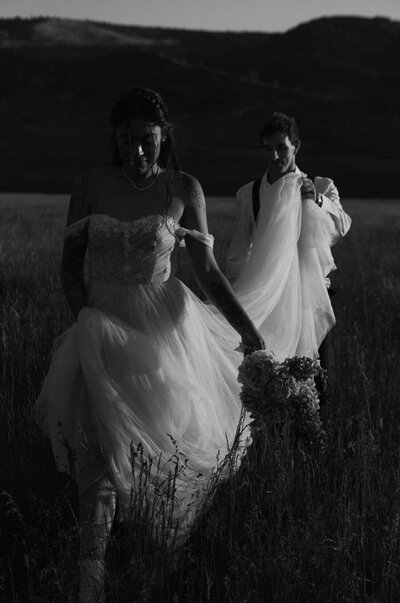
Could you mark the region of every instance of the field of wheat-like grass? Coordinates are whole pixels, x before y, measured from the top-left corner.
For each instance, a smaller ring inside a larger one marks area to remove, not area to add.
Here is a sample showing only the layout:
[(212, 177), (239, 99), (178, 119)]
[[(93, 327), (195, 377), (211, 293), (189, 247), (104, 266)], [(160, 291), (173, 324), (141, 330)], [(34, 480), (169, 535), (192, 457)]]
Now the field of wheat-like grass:
[[(266, 438), (252, 447), (238, 474), (218, 486), (212, 503), (201, 517), (185, 547), (172, 557), (161, 542), (150, 541), (143, 517), (133, 514), (116, 522), (107, 555), (109, 602), (234, 603), (353, 601), (398, 602), (400, 587), (400, 201), (349, 200), (343, 204), (354, 220), (350, 234), (333, 249), (338, 270), (332, 277), (337, 324), (330, 336), (330, 368), (328, 394), (320, 412), (327, 435), (327, 450), (319, 455), (296, 455), (290, 447), (275, 448)], [(74, 483), (54, 468), (50, 446), (33, 421), (31, 410), (48, 367), (53, 339), (70, 325), (71, 319), (61, 292), (58, 271), (67, 205), (67, 198), (4, 194), (0, 198), (0, 345), (1, 367), (0, 406), (0, 601), (16, 603), (64, 602), (77, 572), (77, 498)], [(216, 238), (215, 253), (222, 267), (233, 224), (233, 200), (208, 199), (209, 228)], [(184, 251), (179, 259), (178, 275), (197, 291)]]

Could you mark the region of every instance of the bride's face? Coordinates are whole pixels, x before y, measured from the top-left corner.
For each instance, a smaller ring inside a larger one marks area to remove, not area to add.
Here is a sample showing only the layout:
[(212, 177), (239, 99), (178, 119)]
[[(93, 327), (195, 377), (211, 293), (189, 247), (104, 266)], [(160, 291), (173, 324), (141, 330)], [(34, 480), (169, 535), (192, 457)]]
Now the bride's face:
[(121, 159), (126, 170), (133, 171), (139, 176), (145, 177), (154, 173), (157, 168), (157, 163), (160, 152), (162, 140), (163, 140), (161, 127), (141, 119), (136, 118), (118, 125), (116, 129), (116, 140)]

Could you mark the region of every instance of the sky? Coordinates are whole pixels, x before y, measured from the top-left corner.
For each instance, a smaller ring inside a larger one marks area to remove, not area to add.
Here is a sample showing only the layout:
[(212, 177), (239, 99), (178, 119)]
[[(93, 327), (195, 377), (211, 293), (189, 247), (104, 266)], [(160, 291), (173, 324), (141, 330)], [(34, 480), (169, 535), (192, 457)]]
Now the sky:
[(381, 16), (400, 21), (400, 0), (0, 0), (0, 18), (21, 17), (48, 16), (109, 22), (131, 25), (141, 25), (209, 30), (254, 31), (272, 32), (285, 31), (303, 22), (323, 16), (346, 15), (355, 15), (368, 17)]

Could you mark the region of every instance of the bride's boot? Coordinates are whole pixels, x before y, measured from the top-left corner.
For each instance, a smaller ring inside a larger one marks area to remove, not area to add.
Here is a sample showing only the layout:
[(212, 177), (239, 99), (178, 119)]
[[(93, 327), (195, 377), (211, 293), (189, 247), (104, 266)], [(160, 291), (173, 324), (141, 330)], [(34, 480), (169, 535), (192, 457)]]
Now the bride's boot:
[(102, 477), (80, 492), (79, 500), (80, 508), (80, 552), (78, 603), (102, 603), (106, 600), (104, 580), (105, 576), (105, 564), (104, 559), (109, 535), (115, 512), (115, 491), (107, 478)]

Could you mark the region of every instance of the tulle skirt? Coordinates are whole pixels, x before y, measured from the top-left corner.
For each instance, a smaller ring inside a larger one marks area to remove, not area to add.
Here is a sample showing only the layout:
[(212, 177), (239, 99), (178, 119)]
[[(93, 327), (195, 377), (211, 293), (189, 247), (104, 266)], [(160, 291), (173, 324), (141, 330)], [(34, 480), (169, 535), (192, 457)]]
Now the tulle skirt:
[[(244, 426), (236, 374), (243, 355), (234, 349), (239, 345), (239, 337), (223, 318), (202, 302), (177, 278), (159, 284), (135, 285), (107, 283), (92, 279), (88, 285), (88, 305), (80, 313), (77, 322), (56, 340), (49, 371), (35, 408), (36, 417), (43, 431), (50, 437), (57, 466), (62, 471), (69, 471), (78, 482), (88, 466), (97, 467), (99, 475), (107, 474), (123, 501), (129, 502), (137, 477), (143, 470), (144, 459), (150, 459), (151, 480), (157, 491), (168, 483), (173, 474), (174, 515), (180, 522), (193, 515), (192, 502), (235, 441), (239, 424)], [(242, 443), (248, 435), (245, 428), (242, 432)]]

